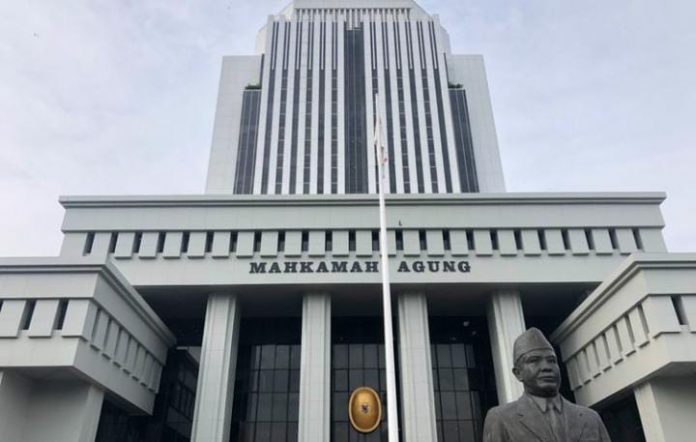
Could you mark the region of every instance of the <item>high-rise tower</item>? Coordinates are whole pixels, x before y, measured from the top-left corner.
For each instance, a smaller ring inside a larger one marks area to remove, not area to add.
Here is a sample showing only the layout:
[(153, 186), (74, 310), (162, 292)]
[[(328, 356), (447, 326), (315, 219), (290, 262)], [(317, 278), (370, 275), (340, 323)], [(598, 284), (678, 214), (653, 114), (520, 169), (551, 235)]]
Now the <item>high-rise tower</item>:
[(411, 0), (350, 1), (346, 0), (297, 0), (278, 15), (270, 17), (257, 38), (257, 55), (226, 57), (223, 65), (207, 187), (207, 193), (264, 194), (336, 194), (376, 192), (373, 125), (377, 108), (382, 113), (389, 156), (388, 179), (390, 193), (455, 193), (504, 191), (504, 186), (483, 61), (480, 56), (451, 54), (447, 33), (440, 24), (437, 16), (429, 15)]

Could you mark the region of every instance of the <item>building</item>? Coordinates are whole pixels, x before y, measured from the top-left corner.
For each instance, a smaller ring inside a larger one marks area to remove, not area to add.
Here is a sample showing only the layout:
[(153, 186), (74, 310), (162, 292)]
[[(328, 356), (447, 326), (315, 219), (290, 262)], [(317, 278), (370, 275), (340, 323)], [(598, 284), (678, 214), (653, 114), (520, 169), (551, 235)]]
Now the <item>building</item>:
[(567, 395), (600, 411), (616, 441), (687, 441), (696, 427), (691, 415), (696, 403), (696, 255), (669, 254), (662, 239), (661, 193), (506, 194), (482, 57), (451, 54), (447, 36), (437, 19), (409, 0), (297, 0), (269, 20), (258, 36), (258, 55), (224, 58), (206, 194), (187, 196), (64, 197), (63, 243), (59, 257), (0, 260), (0, 440), (5, 441), (385, 441), (388, 430), (386, 420), (372, 434), (360, 435), (350, 425), (347, 410), (350, 392), (365, 385), (385, 394), (376, 185), (372, 124), (378, 111), (384, 123), (389, 154), (388, 239), (395, 321), (401, 441), (480, 441), (483, 416), (492, 405), (516, 399), (522, 390), (511, 374), (512, 340), (528, 326), (541, 327), (560, 349)]

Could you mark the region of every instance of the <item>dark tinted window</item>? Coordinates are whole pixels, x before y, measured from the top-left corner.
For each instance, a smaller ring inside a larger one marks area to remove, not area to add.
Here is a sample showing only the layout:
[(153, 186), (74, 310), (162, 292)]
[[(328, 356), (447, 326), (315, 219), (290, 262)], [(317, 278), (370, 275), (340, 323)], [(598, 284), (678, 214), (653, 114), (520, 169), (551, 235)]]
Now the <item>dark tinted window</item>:
[(297, 430), (299, 399), (300, 342), (301, 324), (299, 319), (244, 319), (240, 326), (240, 338), (236, 372), (231, 437), (231, 441), (268, 441), (293, 442), (297, 440)]
[(461, 192), (479, 192), (473, 147), (466, 94), (465, 90), (460, 88), (450, 89), (450, 98), (455, 136), (457, 161), (460, 180)]
[(445, 442), (459, 442), (481, 440), (483, 419), (488, 409), (497, 403), (493, 370), (485, 322), (474, 318), (446, 317), (430, 317), (431, 348), (438, 440)]

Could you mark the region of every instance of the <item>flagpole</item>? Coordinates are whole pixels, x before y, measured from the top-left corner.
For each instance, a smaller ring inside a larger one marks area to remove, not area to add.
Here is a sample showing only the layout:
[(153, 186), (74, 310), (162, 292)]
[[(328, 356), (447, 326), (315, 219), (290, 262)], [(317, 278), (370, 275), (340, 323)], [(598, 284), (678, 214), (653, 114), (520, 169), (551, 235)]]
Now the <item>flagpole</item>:
[(388, 442), (398, 442), (399, 438), (398, 413), (396, 394), (395, 359), (390, 286), (386, 221), (386, 209), (384, 191), (385, 185), (385, 164), (388, 159), (385, 154), (382, 139), (381, 114), (378, 94), (374, 96), (376, 105), (374, 135), (375, 152), (378, 171), (379, 205), (381, 266), (382, 282), (383, 312), (387, 393)]

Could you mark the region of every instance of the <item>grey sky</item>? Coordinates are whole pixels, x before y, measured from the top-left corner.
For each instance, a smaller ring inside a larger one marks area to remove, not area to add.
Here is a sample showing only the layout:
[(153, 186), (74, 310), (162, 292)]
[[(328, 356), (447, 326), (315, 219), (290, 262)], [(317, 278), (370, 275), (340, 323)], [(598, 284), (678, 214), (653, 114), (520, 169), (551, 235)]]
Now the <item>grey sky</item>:
[[(253, 53), (256, 33), (269, 13), (277, 12), (288, 2), (268, 0), (249, 2), (214, 0), (177, 1), (165, 0), (28, 0), (0, 2), (0, 256), (57, 254), (61, 236), (59, 230), (63, 212), (56, 199), (63, 194), (162, 194), (203, 192), (222, 55)], [(696, 251), (696, 229), (692, 227), (696, 208), (696, 122), (696, 2), (689, 0), (540, 1), (467, 0), (451, 1), (420, 1), (425, 10), (438, 14), (450, 34), (454, 53), (481, 53), (485, 56), (507, 184), (509, 191), (577, 191), (660, 190), (669, 193), (663, 211), (667, 223), (666, 236), (671, 251)]]

